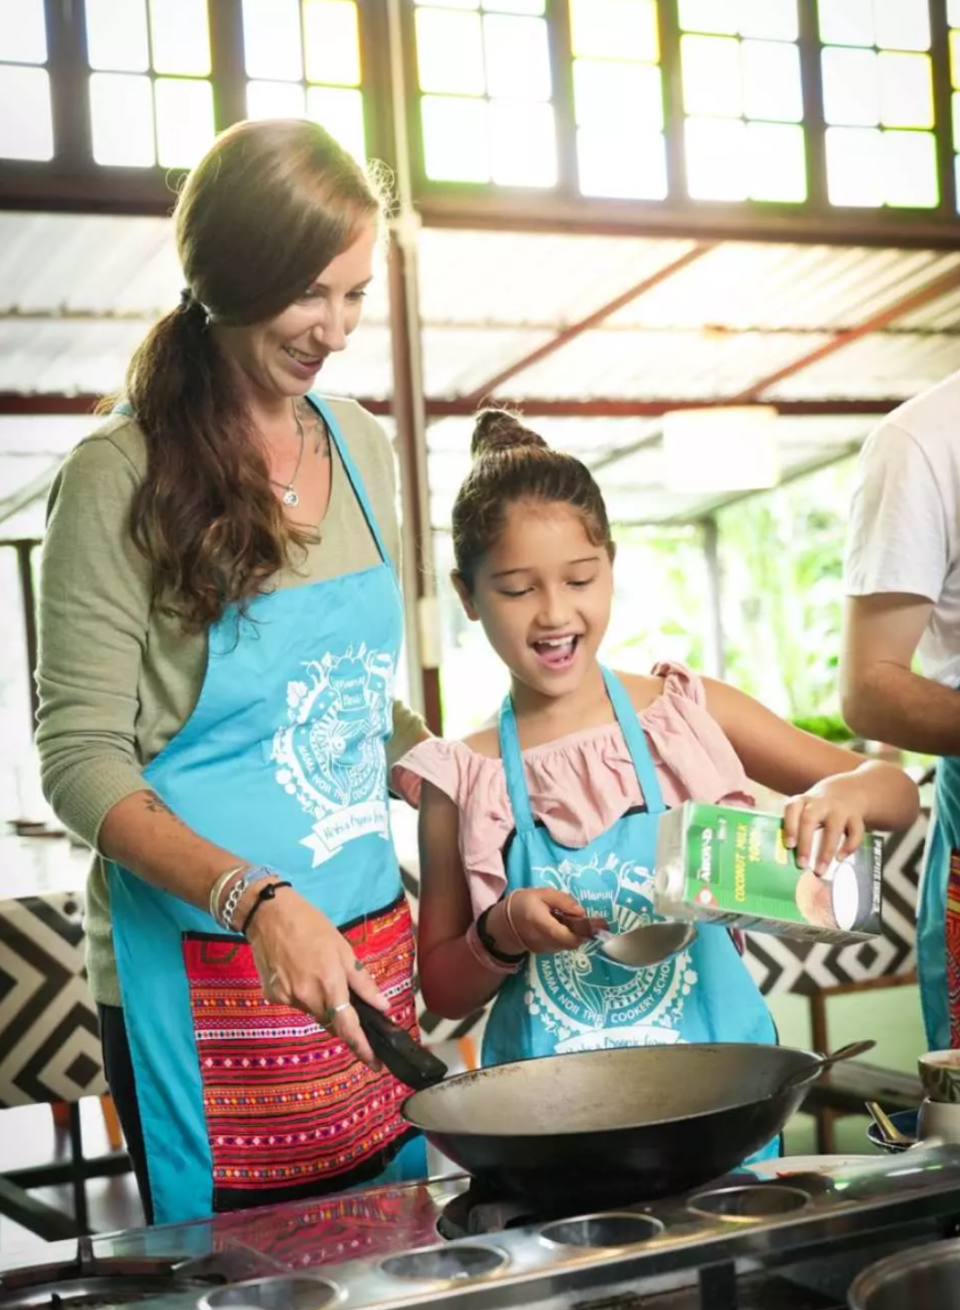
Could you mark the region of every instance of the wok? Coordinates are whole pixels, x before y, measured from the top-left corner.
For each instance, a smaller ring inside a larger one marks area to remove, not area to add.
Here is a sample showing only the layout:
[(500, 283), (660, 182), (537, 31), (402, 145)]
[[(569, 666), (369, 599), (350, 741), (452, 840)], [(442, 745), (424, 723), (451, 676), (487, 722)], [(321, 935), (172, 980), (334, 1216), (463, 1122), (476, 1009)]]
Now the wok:
[[(403, 1105), (403, 1115), (442, 1152), (481, 1181), (533, 1200), (539, 1208), (562, 1207), (568, 1197), (582, 1205), (607, 1205), (680, 1193), (727, 1173), (778, 1135), (828, 1061), (804, 1050), (735, 1043), (623, 1048), (552, 1056), (496, 1066), (451, 1078), (414, 1094)], [(862, 1043), (835, 1054), (848, 1059), (874, 1043)]]

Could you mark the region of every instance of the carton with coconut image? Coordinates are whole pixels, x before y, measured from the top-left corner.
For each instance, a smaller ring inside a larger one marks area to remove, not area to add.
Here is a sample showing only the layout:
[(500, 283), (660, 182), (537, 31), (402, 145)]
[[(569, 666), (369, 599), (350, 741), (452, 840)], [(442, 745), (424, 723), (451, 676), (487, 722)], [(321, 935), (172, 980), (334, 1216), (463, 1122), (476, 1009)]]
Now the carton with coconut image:
[[(797, 866), (795, 852), (784, 846), (781, 816), (689, 801), (661, 816), (658, 832), (654, 896), (656, 913), (668, 918), (715, 922), (732, 928), (837, 944), (866, 940), (881, 933), (882, 837), (869, 832), (856, 850), (821, 876)], [(815, 862), (819, 833), (815, 835), (812, 858)]]

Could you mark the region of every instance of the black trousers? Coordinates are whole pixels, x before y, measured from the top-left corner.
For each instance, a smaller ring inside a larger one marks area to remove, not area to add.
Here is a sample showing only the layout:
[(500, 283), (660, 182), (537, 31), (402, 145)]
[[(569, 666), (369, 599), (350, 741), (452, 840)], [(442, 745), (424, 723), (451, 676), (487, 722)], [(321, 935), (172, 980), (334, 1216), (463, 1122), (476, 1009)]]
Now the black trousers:
[(134, 1074), (122, 1007), (98, 1005), (99, 1019), (105, 1071), (108, 1084), (126, 1140), (147, 1222), (153, 1223), (153, 1211), (143, 1135), (136, 1093)]

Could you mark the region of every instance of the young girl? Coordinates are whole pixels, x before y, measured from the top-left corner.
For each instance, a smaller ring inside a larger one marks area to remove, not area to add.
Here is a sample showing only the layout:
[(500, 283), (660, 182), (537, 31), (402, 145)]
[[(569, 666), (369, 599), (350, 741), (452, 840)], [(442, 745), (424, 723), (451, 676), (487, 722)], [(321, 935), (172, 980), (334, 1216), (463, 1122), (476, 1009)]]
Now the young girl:
[(584, 463), (550, 448), (509, 414), (491, 410), (480, 414), (472, 441), (473, 465), (453, 509), (454, 583), (469, 619), (481, 622), (490, 643), (511, 672), (511, 688), (497, 723), (460, 741), (429, 740), (415, 747), (395, 766), (394, 781), (420, 811), (421, 896), (419, 930), (419, 976), (428, 1008), (447, 1017), (467, 1016), (496, 995), (484, 1038), (483, 1063), (593, 1048), (684, 1041), (776, 1041), (772, 1019), (727, 929), (704, 924), (688, 949), (659, 965), (636, 970), (607, 959), (593, 933), (601, 921), (615, 934), (652, 919), (652, 883), (658, 815), (686, 799), (750, 806), (752, 779), (790, 797), (784, 812), (784, 838), (803, 868), (810, 866), (814, 832), (823, 829), (814, 872), (855, 848), (867, 828), (904, 829), (918, 814), (918, 790), (902, 771), (829, 744), (790, 726), (740, 691), (672, 664), (657, 665), (650, 676), (612, 673), (596, 657), (611, 616), (614, 548), (602, 495)]

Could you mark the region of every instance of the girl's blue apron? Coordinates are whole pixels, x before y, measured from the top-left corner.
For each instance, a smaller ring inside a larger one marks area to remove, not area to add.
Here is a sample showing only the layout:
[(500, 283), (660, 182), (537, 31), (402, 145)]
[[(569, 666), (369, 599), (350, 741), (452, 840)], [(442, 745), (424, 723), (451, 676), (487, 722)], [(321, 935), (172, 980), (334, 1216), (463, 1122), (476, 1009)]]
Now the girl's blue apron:
[[(389, 826), (385, 745), (391, 733), (394, 678), (403, 629), (401, 597), (364, 488), (329, 407), (313, 395), (381, 556), (378, 565), (349, 575), (257, 596), (242, 615), (232, 606), (209, 632), (207, 669), (200, 696), (189, 720), (144, 771), (145, 780), (188, 827), (252, 864), (269, 864), (338, 926), (390, 1000), (392, 1017), (415, 1034), (414, 940)], [(266, 1001), (248, 943), (218, 927), (209, 915), (112, 864), (109, 873), (113, 934), (157, 1223), (171, 1222), (373, 1182), (418, 1177), (425, 1172), (425, 1147), (400, 1116), (401, 1103), (410, 1091), (385, 1072), (374, 1074), (308, 1015)]]
[(935, 807), (925, 854), (917, 914), (917, 956), (922, 1005), (928, 1046), (932, 1051), (960, 1047), (960, 758), (942, 757), (936, 771)]
[[(530, 956), (524, 971), (506, 981), (495, 1000), (485, 1031), (482, 1062), (489, 1064), (549, 1054), (636, 1045), (726, 1041), (776, 1043), (776, 1032), (766, 1005), (725, 927), (703, 924), (688, 950), (647, 970), (621, 966), (601, 953), (595, 940), (572, 951)], [(619, 678), (603, 668), (604, 682), (638, 776), (645, 808), (629, 811), (584, 849), (560, 847), (532, 814), (513, 709), (509, 695), (502, 704), (499, 722), (500, 750), (516, 826), (505, 852), (507, 891), (527, 887), (552, 887), (572, 895), (592, 915), (605, 917), (612, 932), (623, 932), (654, 918), (652, 896), (657, 826), (664, 806), (656, 772), (637, 714)], [(778, 1153), (776, 1141), (761, 1155)]]

